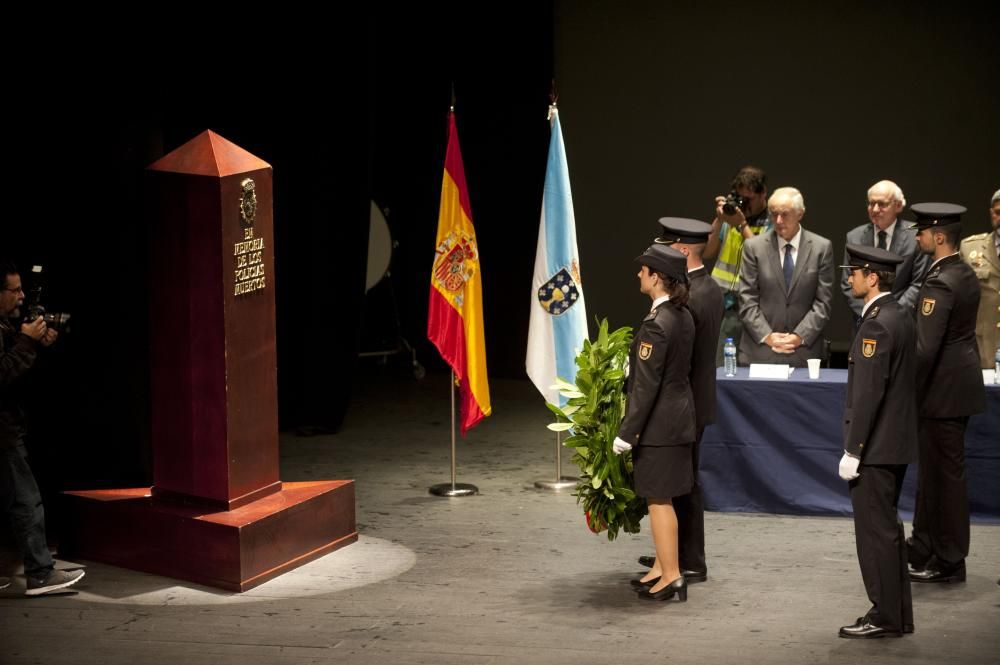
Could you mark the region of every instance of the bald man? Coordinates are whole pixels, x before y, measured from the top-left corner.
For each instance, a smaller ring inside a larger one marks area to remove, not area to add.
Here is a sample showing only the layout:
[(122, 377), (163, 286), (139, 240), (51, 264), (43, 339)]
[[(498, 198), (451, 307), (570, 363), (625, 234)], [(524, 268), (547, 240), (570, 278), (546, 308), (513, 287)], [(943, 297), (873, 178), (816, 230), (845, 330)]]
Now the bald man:
[[(902, 257), (904, 261), (897, 266), (891, 294), (900, 307), (912, 314), (922, 281), (930, 261), (928, 256), (918, 251), (915, 230), (906, 228), (907, 224), (898, 217), (906, 204), (903, 192), (897, 184), (889, 180), (881, 180), (870, 187), (867, 193), (867, 213), (869, 222), (856, 227), (847, 233), (846, 244), (885, 249)], [(863, 304), (862, 299), (853, 296), (848, 274), (844, 272), (840, 278), (840, 287), (846, 301), (853, 313), (855, 331), (859, 325)], [(844, 263), (849, 259), (845, 250)]]

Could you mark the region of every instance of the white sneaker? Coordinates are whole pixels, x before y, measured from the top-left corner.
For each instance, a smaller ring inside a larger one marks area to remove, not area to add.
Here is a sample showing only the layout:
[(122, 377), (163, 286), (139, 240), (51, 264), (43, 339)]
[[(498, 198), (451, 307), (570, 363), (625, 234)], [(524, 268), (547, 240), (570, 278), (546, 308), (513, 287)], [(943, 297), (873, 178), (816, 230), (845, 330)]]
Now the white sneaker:
[(42, 595), (71, 586), (84, 577), (85, 573), (83, 570), (67, 571), (53, 569), (43, 578), (27, 577), (27, 588), (25, 595), (29, 596)]

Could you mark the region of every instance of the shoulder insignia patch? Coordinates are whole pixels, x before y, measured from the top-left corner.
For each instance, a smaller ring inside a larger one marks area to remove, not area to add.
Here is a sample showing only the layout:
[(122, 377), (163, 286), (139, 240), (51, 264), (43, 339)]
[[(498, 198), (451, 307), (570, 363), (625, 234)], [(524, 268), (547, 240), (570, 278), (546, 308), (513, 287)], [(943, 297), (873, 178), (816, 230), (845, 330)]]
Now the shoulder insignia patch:
[(650, 358), (653, 348), (652, 344), (647, 342), (640, 342), (639, 347), (638, 355), (641, 360), (647, 360)]
[(930, 298), (923, 298), (921, 306), (921, 313), (926, 316), (929, 316), (933, 311), (937, 300)]
[(862, 353), (865, 358), (870, 358), (874, 356), (876, 350), (877, 342), (875, 339), (863, 338), (862, 349)]

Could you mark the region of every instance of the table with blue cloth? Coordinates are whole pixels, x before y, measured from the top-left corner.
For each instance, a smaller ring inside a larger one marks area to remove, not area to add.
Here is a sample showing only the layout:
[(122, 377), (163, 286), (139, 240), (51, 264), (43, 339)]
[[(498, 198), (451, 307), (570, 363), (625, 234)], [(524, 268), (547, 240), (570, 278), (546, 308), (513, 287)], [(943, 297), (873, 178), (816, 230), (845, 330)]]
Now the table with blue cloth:
[[(819, 379), (809, 379), (807, 368), (795, 368), (788, 380), (750, 379), (747, 368), (738, 368), (736, 377), (726, 377), (722, 368), (717, 369), (717, 421), (705, 430), (700, 451), (700, 477), (707, 510), (812, 515), (851, 515), (848, 484), (838, 476), (838, 464), (843, 453), (842, 424), (848, 370), (822, 369)], [(986, 411), (970, 418), (965, 437), (966, 467), (972, 521), (1000, 523), (1000, 385), (986, 385)], [(908, 466), (899, 508), (904, 519), (912, 519), (918, 465)]]

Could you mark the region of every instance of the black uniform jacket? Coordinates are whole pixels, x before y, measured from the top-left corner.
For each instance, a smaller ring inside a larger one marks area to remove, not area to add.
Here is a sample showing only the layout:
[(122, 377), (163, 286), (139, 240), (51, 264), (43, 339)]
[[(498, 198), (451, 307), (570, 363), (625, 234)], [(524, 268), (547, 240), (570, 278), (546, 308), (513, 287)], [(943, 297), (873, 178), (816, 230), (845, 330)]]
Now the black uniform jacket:
[(663, 446), (693, 443), (696, 437), (694, 403), (689, 379), (694, 336), (694, 321), (687, 307), (673, 305), (668, 300), (652, 310), (643, 321), (634, 337), (630, 352), (629, 365), (628, 395), (625, 416), (619, 429), (619, 437), (633, 445)]
[(982, 412), (985, 408), (985, 393), (975, 333), (980, 293), (979, 282), (972, 268), (962, 260), (958, 253), (942, 259), (930, 268), (917, 300), (917, 394), (921, 417), (946, 418), (967, 416)]
[(716, 353), (724, 309), (722, 291), (709, 275), (707, 268), (701, 267), (688, 273), (690, 282), (689, 289), (690, 296), (688, 306), (694, 320), (695, 334), (692, 359), (691, 380), (695, 408), (696, 426), (699, 430), (710, 424), (715, 422), (716, 400)]
[(918, 454), (914, 350), (915, 332), (912, 314), (897, 303), (890, 294), (874, 301), (863, 319), (849, 352), (849, 370), (844, 419), (844, 445), (847, 452), (860, 458), (863, 464), (906, 464), (916, 461)]

